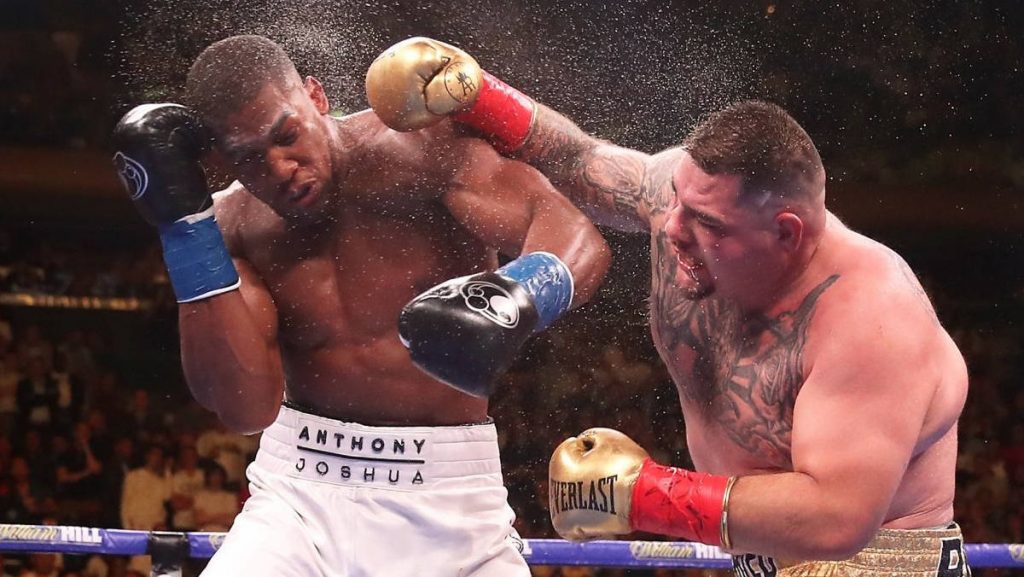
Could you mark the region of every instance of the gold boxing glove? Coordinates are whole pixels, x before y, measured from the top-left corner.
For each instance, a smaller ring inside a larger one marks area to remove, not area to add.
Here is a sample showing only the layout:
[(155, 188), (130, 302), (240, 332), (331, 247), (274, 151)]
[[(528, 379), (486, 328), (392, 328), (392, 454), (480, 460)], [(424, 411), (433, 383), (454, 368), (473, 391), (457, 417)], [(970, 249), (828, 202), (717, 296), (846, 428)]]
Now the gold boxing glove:
[(606, 428), (592, 428), (561, 443), (555, 450), (549, 464), (549, 504), (552, 523), (556, 531), (564, 538), (577, 541), (630, 533), (632, 529), (630, 522), (631, 503), (634, 486), (643, 464), (648, 458), (647, 452), (622, 432)]
[(727, 510), (731, 488), (736, 479), (661, 465), (654, 462), (642, 448), (621, 432), (604, 428), (594, 428), (566, 440), (555, 450), (549, 465), (549, 505), (553, 526), (562, 537), (577, 541), (642, 531), (730, 548)]
[(385, 51), (373, 61), (366, 74), (366, 93), (370, 106), (386, 126), (399, 131), (417, 130), (437, 123), (447, 115), (471, 108), (481, 88), (482, 72), (476, 61), (464, 51), (443, 42), (421, 37), (414, 37), (398, 43)]

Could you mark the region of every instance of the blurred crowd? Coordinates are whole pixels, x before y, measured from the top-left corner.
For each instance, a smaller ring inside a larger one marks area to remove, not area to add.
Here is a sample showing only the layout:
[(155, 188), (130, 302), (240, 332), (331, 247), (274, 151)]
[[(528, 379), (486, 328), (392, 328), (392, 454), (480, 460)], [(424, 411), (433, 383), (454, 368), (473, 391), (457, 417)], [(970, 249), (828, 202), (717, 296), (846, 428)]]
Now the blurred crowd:
[(95, 237), (79, 232), (73, 234), (32, 231), (24, 227), (10, 228), (0, 225), (0, 293), (81, 297), (122, 298), (139, 298), (167, 304), (171, 297), (170, 285), (162, 261), (158, 243), (148, 242), (136, 246), (129, 242), (122, 242), (114, 246), (97, 246)]
[[(189, 398), (179, 372), (163, 376), (162, 383), (140, 377), (144, 369), (121, 362), (118, 352), (134, 346), (101, 315), (72, 324), (49, 322), (39, 311), (0, 307), (0, 522), (182, 530), (226, 530), (246, 497), (244, 469), (257, 448), (258, 438), (232, 434)], [(546, 469), (551, 450), (564, 438), (592, 426), (616, 427), (634, 438), (661, 462), (690, 466), (676, 390), (651, 346), (642, 314), (626, 314), (599, 301), (589, 314), (575, 314), (533, 340), (492, 401), (492, 412), (498, 425), (506, 482), (523, 537), (553, 537), (546, 506)], [(969, 314), (955, 314), (950, 329), (970, 363), (971, 385), (967, 408), (961, 421), (956, 514), (970, 542), (1024, 542), (1024, 390), (1019, 385), (1024, 358), (1020, 329), (977, 327)], [(145, 559), (48, 555), (6, 556), (0, 576), (115, 577), (148, 573)], [(57, 289), (78, 284), (52, 281), (69, 277), (61, 267), (32, 266), (43, 271), (34, 288), (7, 282), (4, 291)], [(147, 274), (120, 290), (160, 299), (166, 292), (151, 285), (165, 282), (159, 274)], [(536, 567), (536, 574), (562, 577), (623, 574), (609, 569)], [(172, 329), (158, 339), (165, 342), (158, 354), (177, 362)], [(43, 251), (54, 263), (73, 260), (58, 251)], [(168, 325), (173, 326), (173, 303), (164, 303)], [(26, 254), (19, 261), (41, 266)], [(101, 276), (95, 269), (84, 277)]]
[(0, 133), (9, 144), (82, 148), (106, 141), (111, 114), (108, 97), (115, 89), (115, 80), (110, 73), (110, 42), (118, 34), (111, 24), (116, 21), (117, 7), (110, 1), (84, 3), (23, 0), (9, 0), (4, 2), (4, 18), (0, 20)]
[(320, 76), (339, 109), (351, 111), (366, 106), (361, 90), (365, 66), (390, 43), (410, 35), (431, 35), (462, 45), (510, 81), (599, 134), (632, 147), (653, 151), (675, 143), (697, 116), (739, 98), (769, 98), (790, 109), (807, 126), (837, 177), (938, 182), (966, 178), (1019, 186), (1024, 183), (1024, 164), (1015, 130), (1024, 120), (1015, 97), (1024, 87), (1024, 76), (1012, 67), (1024, 50), (1018, 31), (1024, 20), (1024, 11), (1011, 4), (988, 3), (852, 1), (832, 4), (759, 2), (711, 3), (636, 0), (599, 4), (569, 0), (474, 0), (477, 9), (454, 13), (443, 4), (390, 0), (385, 4), (310, 0), (299, 10), (267, 0), (167, 0), (142, 4), (123, 0), (6, 0), (0, 26), (0, 132), (3, 145), (108, 148), (111, 126), (130, 105), (157, 99), (177, 99), (189, 63), (207, 43), (234, 33), (264, 33), (284, 44), (303, 72)]

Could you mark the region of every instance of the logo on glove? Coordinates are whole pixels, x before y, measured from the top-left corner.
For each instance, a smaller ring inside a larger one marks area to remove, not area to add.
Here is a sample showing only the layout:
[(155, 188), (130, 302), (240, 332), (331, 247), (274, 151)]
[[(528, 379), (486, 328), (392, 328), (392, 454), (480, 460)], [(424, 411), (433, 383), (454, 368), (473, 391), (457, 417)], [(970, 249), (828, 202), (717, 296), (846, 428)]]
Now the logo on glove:
[(449, 95), (455, 100), (460, 103), (464, 103), (470, 100), (476, 94), (478, 87), (473, 76), (464, 69), (469, 67), (463, 62), (455, 62), (447, 67), (444, 72), (444, 85)]
[(495, 284), (482, 281), (472, 281), (460, 286), (460, 292), (467, 307), (503, 327), (509, 329), (517, 327), (519, 319), (519, 310), (512, 296), (503, 288)]
[(117, 152), (113, 159), (119, 177), (122, 183), (129, 193), (131, 199), (135, 200), (139, 198), (145, 193), (148, 186), (148, 174), (141, 164), (121, 152)]

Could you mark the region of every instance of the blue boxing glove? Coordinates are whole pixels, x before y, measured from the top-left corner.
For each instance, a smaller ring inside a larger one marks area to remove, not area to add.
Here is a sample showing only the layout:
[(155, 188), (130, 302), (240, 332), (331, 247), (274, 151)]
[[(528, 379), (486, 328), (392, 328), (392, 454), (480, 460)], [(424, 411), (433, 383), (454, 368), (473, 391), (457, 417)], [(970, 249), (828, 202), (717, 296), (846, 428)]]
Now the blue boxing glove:
[(573, 298), (573, 277), (567, 266), (555, 255), (544, 252), (534, 252), (516, 259), (497, 270), (449, 280), (421, 294), (404, 307), (399, 319), (399, 334), (414, 363), (427, 373), (459, 390), (478, 397), (490, 396), (499, 376), (507, 370), (528, 338), (546, 328), (569, 309)]
[(115, 168), (131, 199), (143, 218), (158, 228), (164, 252), (164, 259), (178, 302), (192, 302), (236, 289), (240, 286), (239, 276), (229, 255), (214, 217), (211, 198), (199, 159), (210, 140), (200, 121), (188, 108), (175, 104), (148, 104), (135, 107), (124, 115), (114, 130), (114, 141), (117, 151), (114, 157)]

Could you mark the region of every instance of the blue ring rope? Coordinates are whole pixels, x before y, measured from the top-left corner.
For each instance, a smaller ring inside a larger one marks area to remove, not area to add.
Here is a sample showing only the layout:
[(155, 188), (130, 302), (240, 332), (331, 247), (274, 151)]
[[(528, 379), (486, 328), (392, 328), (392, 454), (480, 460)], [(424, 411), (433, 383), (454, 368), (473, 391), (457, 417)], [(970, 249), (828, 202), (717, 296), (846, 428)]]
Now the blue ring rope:
[[(594, 541), (580, 544), (554, 539), (525, 539), (523, 543), (523, 554), (530, 565), (577, 565), (631, 568), (696, 568), (727, 569), (731, 567), (730, 558), (716, 547), (695, 543), (679, 542), (625, 541)], [(152, 532), (84, 527), (33, 525), (0, 525), (0, 552), (54, 552), (80, 554), (142, 555), (147, 553)], [(977, 567), (1024, 568), (1024, 544), (966, 544), (965, 550), (970, 566)], [(187, 539), (191, 558), (210, 558), (223, 541), (226, 533), (191, 532), (187, 533), (157, 532), (162, 535), (183, 537)]]

